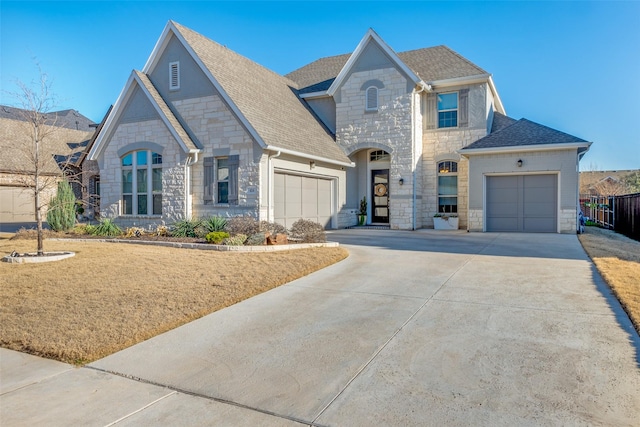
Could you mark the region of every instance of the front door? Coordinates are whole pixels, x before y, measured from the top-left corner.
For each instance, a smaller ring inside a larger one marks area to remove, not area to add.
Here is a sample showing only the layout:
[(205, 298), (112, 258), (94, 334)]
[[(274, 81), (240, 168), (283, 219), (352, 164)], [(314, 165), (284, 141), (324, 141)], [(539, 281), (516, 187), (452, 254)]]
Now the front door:
[(384, 169), (382, 170), (372, 170), (371, 180), (372, 186), (372, 208), (371, 212), (372, 218), (372, 223), (389, 223), (389, 169)]

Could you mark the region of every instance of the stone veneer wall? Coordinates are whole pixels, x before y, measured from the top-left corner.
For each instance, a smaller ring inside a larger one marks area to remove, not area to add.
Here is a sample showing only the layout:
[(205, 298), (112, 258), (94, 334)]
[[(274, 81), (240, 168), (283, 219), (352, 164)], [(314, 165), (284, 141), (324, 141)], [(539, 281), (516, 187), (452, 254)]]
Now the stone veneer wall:
[[(186, 206), (185, 191), (185, 182), (186, 156), (182, 149), (161, 120), (156, 119), (141, 122), (120, 124), (114, 133), (101, 158), (100, 168), (101, 172), (101, 216), (114, 219), (121, 227), (139, 226), (154, 226), (163, 223), (169, 224), (184, 219)], [(122, 186), (121, 159), (117, 151), (133, 144), (144, 144), (144, 142), (150, 142), (164, 147), (162, 154), (163, 158), (163, 177), (162, 181), (163, 193), (162, 216), (144, 215), (120, 215), (121, 207), (121, 192)]]
[(94, 195), (89, 193), (94, 190), (90, 186), (92, 177), (100, 176), (98, 161), (85, 159), (82, 164), (82, 197), (84, 204), (84, 217), (93, 218), (96, 212), (99, 212), (99, 206), (94, 206), (92, 200)]
[[(262, 155), (262, 150), (256, 150), (253, 139), (223, 101), (219, 95), (175, 101), (174, 106), (204, 149), (199, 155), (199, 161), (192, 166), (192, 184), (191, 191), (193, 211), (192, 217), (204, 217), (214, 215), (250, 215), (258, 217), (260, 213), (260, 167)], [(230, 155), (239, 155), (238, 186), (238, 205), (218, 204), (204, 204), (204, 176), (203, 157), (210, 157), (227, 156)]]
[[(390, 227), (396, 229), (411, 229), (413, 224), (412, 213), (412, 173), (415, 162), (412, 147), (412, 134), (414, 121), (411, 114), (411, 101), (412, 91), (407, 89), (407, 79), (393, 67), (352, 73), (342, 87), (336, 99), (336, 141), (350, 155), (361, 149), (376, 148), (383, 149), (391, 153), (390, 172)], [(379, 91), (379, 109), (374, 112), (365, 112), (365, 91), (362, 87), (368, 80), (378, 80), (385, 85)], [(356, 200), (350, 200), (339, 214), (339, 225), (355, 222), (353, 210), (358, 208)], [(404, 185), (399, 185), (399, 177), (404, 178)]]

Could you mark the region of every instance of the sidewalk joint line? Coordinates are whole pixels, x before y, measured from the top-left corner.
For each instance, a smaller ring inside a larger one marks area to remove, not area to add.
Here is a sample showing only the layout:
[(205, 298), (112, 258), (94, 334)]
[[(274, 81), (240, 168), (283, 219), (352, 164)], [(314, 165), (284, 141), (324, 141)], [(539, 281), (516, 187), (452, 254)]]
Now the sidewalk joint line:
[(164, 399), (177, 393), (176, 391), (170, 391), (172, 392), (159, 398), (128, 414), (122, 417), (117, 420), (105, 425), (105, 427), (110, 427), (138, 413), (139, 413), (155, 404), (160, 401)]

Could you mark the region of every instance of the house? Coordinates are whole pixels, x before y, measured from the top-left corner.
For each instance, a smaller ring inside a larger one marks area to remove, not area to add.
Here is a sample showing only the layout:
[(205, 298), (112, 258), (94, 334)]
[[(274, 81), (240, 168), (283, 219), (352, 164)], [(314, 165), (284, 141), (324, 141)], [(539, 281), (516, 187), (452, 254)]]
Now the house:
[(351, 54), (322, 58), (284, 76), (278, 74), (177, 23), (169, 21), (142, 71), (133, 71), (86, 157), (99, 163), (102, 214), (125, 226), (171, 223), (184, 218), (218, 215), (250, 215), (289, 226), (299, 218), (311, 219), (333, 229), (356, 225), (356, 212), (363, 197), (368, 201), (367, 224), (386, 225), (393, 229), (432, 228), (435, 213), (458, 216), (460, 228), (475, 231), (576, 232), (578, 162), (591, 143), (524, 119), (508, 118), (491, 75), (444, 45), (397, 53), (377, 34), (369, 29)]
[(620, 170), (598, 171), (591, 170), (580, 172), (580, 193), (581, 197), (598, 196), (608, 196), (628, 194), (640, 191), (640, 170)]
[[(30, 111), (7, 106), (0, 106), (0, 179), (0, 224), (35, 222), (35, 211), (33, 185), (34, 168), (32, 135), (33, 129), (29, 122)], [(77, 157), (84, 151), (91, 136), (95, 132), (92, 121), (73, 109), (46, 113), (43, 132), (46, 136), (41, 140), (39, 166), (42, 179), (47, 185), (42, 194), (42, 204), (46, 205), (57, 190), (57, 183), (65, 173), (76, 176), (79, 171), (73, 164), (73, 159)], [(80, 185), (72, 185), (78, 197), (81, 193)], [(46, 215), (46, 208), (42, 214)]]

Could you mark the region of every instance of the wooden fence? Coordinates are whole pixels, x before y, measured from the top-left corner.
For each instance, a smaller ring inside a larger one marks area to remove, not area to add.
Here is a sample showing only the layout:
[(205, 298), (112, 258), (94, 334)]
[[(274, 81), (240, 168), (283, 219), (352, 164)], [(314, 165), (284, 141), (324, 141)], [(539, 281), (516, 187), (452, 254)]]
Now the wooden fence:
[(610, 229), (634, 239), (640, 241), (640, 193), (626, 195), (605, 197), (599, 196), (581, 196), (580, 201), (580, 205), (584, 216), (601, 226)]

